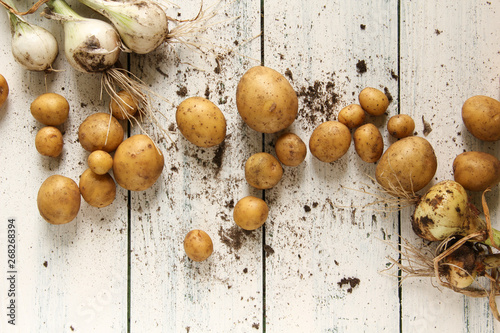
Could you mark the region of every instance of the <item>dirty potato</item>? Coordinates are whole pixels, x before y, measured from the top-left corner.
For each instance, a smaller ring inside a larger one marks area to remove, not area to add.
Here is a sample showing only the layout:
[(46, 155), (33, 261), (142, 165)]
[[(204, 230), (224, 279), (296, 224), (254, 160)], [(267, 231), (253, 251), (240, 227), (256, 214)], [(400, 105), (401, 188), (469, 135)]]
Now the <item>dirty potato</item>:
[(494, 156), (488, 153), (473, 151), (469, 151), (459, 155), (454, 159), (453, 166), (454, 179), (466, 189), (472, 191), (485, 191), (488, 187), (492, 187), (500, 182), (500, 161)]
[(361, 126), (364, 122), (366, 117), (365, 112), (362, 107), (358, 104), (352, 104), (345, 107), (339, 112), (338, 117), (338, 121), (345, 125), (350, 129), (352, 129)]
[(203, 230), (196, 229), (188, 232), (184, 240), (184, 248), (185, 252), (190, 259), (194, 261), (199, 262), (203, 261), (210, 257), (213, 252), (213, 243), (209, 235)]
[(50, 126), (57, 126), (63, 124), (67, 120), (69, 113), (70, 106), (66, 98), (61, 95), (54, 93), (44, 93), (36, 98), (30, 105), (30, 110), (32, 115), (36, 120), (45, 125)]
[(233, 213), (233, 218), (236, 224), (243, 229), (248, 230), (253, 230), (257, 229), (264, 224), (268, 216), (269, 210), (268, 206), (265, 201), (259, 198), (252, 196), (246, 196), (238, 201), (234, 208)]
[(80, 191), (78, 185), (70, 178), (60, 175), (52, 175), (43, 182), (39, 189), (37, 197), (37, 204), (40, 215), (48, 222), (52, 224), (64, 224), (72, 221), (77, 215), (80, 209), (81, 199)]
[(403, 114), (392, 116), (387, 123), (387, 129), (390, 135), (398, 139), (406, 137), (412, 135), (415, 128), (415, 123), (413, 119), (409, 115)]
[(490, 97), (478, 95), (466, 100), (462, 108), (462, 116), (464, 124), (470, 133), (477, 138), (484, 141), (496, 141), (500, 139), (500, 101)]
[(40, 129), (37, 133), (35, 139), (35, 146), (37, 151), (42, 155), (52, 157), (56, 157), (60, 155), (62, 151), (63, 147), (63, 138), (62, 134), (58, 128), (51, 126), (47, 126)]
[(303, 162), (306, 156), (307, 152), (307, 148), (305, 144), (299, 136), (293, 133), (283, 133), (277, 140), (275, 145), (275, 149), (277, 157), (281, 163), (287, 166), (297, 166)]
[(382, 135), (376, 126), (370, 123), (368, 123), (356, 129), (353, 135), (353, 139), (356, 151), (359, 157), (364, 161), (368, 163), (374, 163), (378, 161), (382, 155), (384, 146)]
[(116, 119), (120, 120), (124, 120), (128, 119), (132, 117), (137, 113), (138, 109), (138, 104), (137, 102), (130, 93), (124, 90), (120, 90), (114, 98), (112, 98), (109, 104), (109, 108), (111, 113)]
[(84, 200), (91, 206), (100, 208), (108, 206), (114, 201), (116, 194), (116, 186), (114, 180), (108, 173), (101, 175), (96, 174), (91, 169), (86, 169), (80, 177), (79, 186), (80, 192)]
[(79, 127), (78, 134), (79, 141), (84, 149), (90, 152), (97, 150), (102, 150), (108, 152), (114, 151), (123, 140), (124, 136), (124, 131), (122, 126), (116, 118), (106, 113), (94, 113), (86, 118)]
[(95, 173), (99, 175), (106, 174), (112, 168), (113, 164), (113, 158), (109, 153), (102, 150), (95, 150), (88, 156), (87, 163), (90, 169)]
[(379, 116), (385, 113), (389, 105), (389, 100), (385, 94), (385, 93), (375, 88), (371, 87), (368, 87), (363, 89), (360, 93), (358, 97), (361, 107), (369, 114), (375, 116)]
[(254, 154), (248, 158), (245, 164), (245, 178), (250, 185), (258, 189), (269, 189), (273, 187), (281, 180), (283, 173), (283, 169), (279, 161), (269, 153), (262, 152)]
[(336, 161), (348, 151), (351, 143), (351, 133), (347, 126), (337, 121), (326, 121), (318, 126), (313, 132), (310, 137), (309, 143), (309, 147), (311, 154), (323, 162), (330, 163)]
[(0, 106), (1, 108), (7, 99), (9, 94), (9, 86), (7, 81), (4, 76), (0, 74)]

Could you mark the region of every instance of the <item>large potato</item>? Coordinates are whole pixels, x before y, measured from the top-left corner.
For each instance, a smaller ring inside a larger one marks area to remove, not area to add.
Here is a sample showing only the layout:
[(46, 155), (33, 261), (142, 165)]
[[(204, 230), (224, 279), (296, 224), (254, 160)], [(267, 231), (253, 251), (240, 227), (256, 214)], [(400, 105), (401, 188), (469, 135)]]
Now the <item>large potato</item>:
[(79, 186), (82, 197), (91, 206), (100, 208), (108, 206), (114, 201), (116, 194), (116, 186), (114, 180), (108, 173), (101, 175), (96, 174), (90, 169), (86, 169), (80, 177)]
[(484, 141), (495, 141), (500, 139), (500, 101), (497, 100), (490, 97), (478, 95), (479, 96), (474, 96), (467, 99), (462, 108), (462, 116), (464, 124), (470, 133), (477, 138)]
[(197, 146), (206, 148), (220, 144), (225, 139), (226, 133), (226, 121), (224, 115), (216, 105), (207, 99), (200, 97), (190, 97), (181, 102), (177, 108), (176, 115), (176, 123), (182, 135), (189, 141)]
[(80, 191), (78, 185), (70, 178), (60, 175), (52, 175), (45, 180), (40, 187), (37, 197), (37, 205), (41, 216), (48, 222), (52, 224), (64, 224), (73, 220), (77, 215), (80, 208), (81, 200)]
[(245, 178), (250, 185), (258, 189), (269, 189), (273, 187), (281, 180), (283, 173), (283, 169), (279, 161), (269, 153), (262, 152), (254, 154), (248, 158), (245, 164)]
[(49, 126), (56, 126), (60, 125), (66, 121), (68, 117), (69, 113), (69, 104), (65, 97), (55, 93), (44, 93), (36, 98), (30, 105), (30, 110), (34, 118), (43, 124)]
[(433, 148), (427, 140), (421, 137), (412, 136), (401, 139), (390, 145), (380, 159), (376, 168), (376, 179), (381, 186), (390, 191), (412, 193), (418, 191), (426, 186), (432, 179), (437, 169), (437, 159)]
[(468, 152), (464, 152), (456, 157), (453, 163), (453, 172), (455, 181), (462, 185), (465, 189), (473, 191), (483, 191), (487, 188), (495, 185), (500, 182), (500, 161), (495, 156), (483, 152), (472, 151)]
[(212, 254), (213, 250), (213, 243), (209, 235), (203, 230), (196, 229), (191, 231), (185, 236), (184, 243), (184, 249), (188, 257), (192, 260), (198, 262), (206, 260)]
[(344, 155), (349, 149), (351, 142), (351, 133), (347, 126), (337, 121), (326, 121), (318, 126), (313, 132), (310, 137), (309, 144), (310, 153), (321, 161), (328, 163), (334, 162)]
[(115, 152), (113, 160), (113, 172), (117, 183), (122, 187), (128, 190), (135, 191), (140, 191), (145, 190), (152, 186), (160, 176), (164, 166), (164, 157), (162, 153), (159, 149), (148, 136), (140, 134), (141, 135), (134, 135), (123, 141), (118, 147)]
[(353, 135), (353, 139), (356, 151), (360, 158), (364, 161), (368, 163), (373, 163), (377, 162), (382, 155), (384, 146), (382, 135), (376, 126), (370, 123), (368, 123), (356, 129)]
[(237, 108), (240, 115), (250, 128), (263, 133), (274, 133), (289, 127), (294, 121), (298, 112), (298, 99), (296, 93), (286, 78), (276, 71), (270, 68), (262, 66), (257, 66), (248, 70), (242, 77), (237, 85), (236, 100)]
[(107, 113), (94, 113), (86, 118), (79, 127), (78, 136), (80, 143), (84, 149), (90, 152), (97, 150), (102, 150), (108, 152), (114, 151), (123, 140), (124, 136), (124, 131), (122, 126), (115, 117)]
[(269, 210), (268, 206), (265, 201), (259, 198), (252, 196), (246, 196), (238, 201), (234, 208), (233, 213), (233, 218), (236, 224), (243, 229), (248, 230), (253, 230), (257, 229), (264, 224), (268, 216)]

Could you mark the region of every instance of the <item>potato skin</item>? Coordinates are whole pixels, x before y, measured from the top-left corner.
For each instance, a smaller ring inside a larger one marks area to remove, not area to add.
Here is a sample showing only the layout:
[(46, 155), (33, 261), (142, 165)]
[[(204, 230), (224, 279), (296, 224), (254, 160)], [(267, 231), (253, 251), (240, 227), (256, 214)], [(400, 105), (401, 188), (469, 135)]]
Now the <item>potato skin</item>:
[(465, 125), (469, 132), (478, 139), (485, 141), (496, 141), (500, 139), (500, 101), (487, 96), (477, 95), (466, 100), (462, 108), (462, 118)]
[(411, 136), (399, 140), (390, 145), (379, 160), (376, 169), (376, 181), (384, 188), (390, 190), (397, 188), (409, 193), (418, 191), (426, 186), (432, 179), (437, 169), (437, 159), (431, 144), (424, 138), (415, 136)]
[(351, 133), (347, 126), (337, 121), (326, 121), (318, 126), (313, 132), (310, 137), (309, 143), (309, 147), (311, 154), (323, 162), (330, 163), (335, 161), (342, 157), (349, 149), (351, 142)]
[(56, 157), (60, 155), (62, 151), (63, 147), (63, 138), (62, 134), (58, 128), (51, 126), (47, 126), (40, 129), (37, 133), (35, 140), (35, 146), (38, 152), (42, 155), (52, 157)]
[(287, 166), (297, 166), (303, 162), (307, 154), (307, 147), (300, 137), (295, 134), (291, 133), (283, 133), (277, 140), (275, 145), (275, 149), (277, 157), (281, 163)]
[(298, 100), (297, 95), (287, 79), (282, 75), (276, 71), (270, 68), (262, 66), (257, 66), (249, 69), (241, 78), (238, 84), (236, 94), (236, 101), (238, 112), (247, 125), (251, 128), (262, 133), (275, 133), (288, 127), (295, 121), (298, 111)]
[(279, 161), (269, 153), (262, 152), (254, 154), (248, 158), (245, 164), (245, 178), (250, 185), (258, 189), (269, 189), (273, 187), (281, 180), (283, 173), (283, 169)]
[(469, 152), (465, 152), (457, 156), (453, 163), (453, 167), (454, 179), (466, 189), (472, 191), (485, 191), (488, 187), (492, 187), (500, 182), (500, 161), (495, 156), (483, 152), (471, 151)]
[(9, 86), (7, 81), (4, 76), (0, 74), (0, 106), (1, 108), (7, 99), (9, 94)]
[(110, 111), (115, 118), (119, 120), (125, 120), (130, 118), (134, 116), (138, 111), (138, 107), (137, 103), (134, 99), (131, 94), (124, 90), (122, 90), (117, 93), (117, 97), (112, 99), (109, 104)]
[(118, 147), (115, 152), (113, 160), (113, 173), (115, 177), (115, 181), (122, 187), (131, 191), (142, 191), (148, 189), (154, 184), (161, 174), (164, 166), (164, 156), (148, 136), (140, 134), (141, 135), (134, 135), (123, 141)]
[(91, 206), (101, 208), (110, 205), (114, 200), (116, 196), (116, 186), (114, 180), (108, 173), (101, 175), (95, 173), (89, 169), (86, 169), (80, 177), (79, 186), (80, 192), (84, 200)]
[(216, 105), (207, 99), (200, 97), (190, 97), (181, 102), (177, 108), (176, 115), (176, 123), (182, 135), (190, 142), (199, 147), (208, 148), (219, 144), (225, 139), (226, 133), (226, 121), (224, 115)]
[(415, 123), (413, 119), (409, 115), (403, 114), (399, 114), (390, 118), (387, 124), (387, 129), (390, 135), (398, 139), (406, 137), (412, 135), (415, 128)]
[(360, 126), (364, 123), (366, 116), (365, 112), (362, 107), (358, 104), (352, 104), (345, 107), (339, 112), (338, 117), (338, 121), (345, 125), (350, 129), (352, 129)]
[(66, 98), (61, 95), (54, 93), (44, 93), (36, 98), (30, 105), (30, 109), (31, 113), (35, 119), (45, 125), (50, 126), (57, 126), (63, 124), (67, 120), (69, 113), (70, 106)]
[(389, 105), (389, 101), (385, 93), (375, 88), (369, 87), (363, 89), (360, 93), (358, 97), (361, 107), (369, 114), (375, 116), (379, 116), (385, 113)]
[(252, 196), (246, 196), (238, 201), (234, 208), (233, 213), (233, 218), (236, 224), (243, 229), (248, 230), (253, 230), (257, 229), (262, 226), (265, 222), (268, 216), (269, 210), (268, 206), (265, 201), (259, 198)]
[(353, 135), (353, 139), (356, 151), (360, 158), (364, 161), (368, 163), (374, 163), (378, 161), (382, 155), (384, 147), (384, 144), (382, 136), (379, 130), (374, 124), (368, 123), (357, 128)]
[(203, 230), (196, 229), (189, 231), (185, 237), (183, 245), (185, 252), (190, 259), (194, 261), (199, 262), (206, 260), (213, 252), (213, 243), (209, 235)]
[(123, 140), (124, 136), (124, 131), (122, 126), (116, 118), (107, 113), (94, 113), (86, 118), (79, 127), (78, 136), (80, 143), (84, 149), (90, 152), (97, 150), (103, 150), (107, 152), (112, 152), (118, 147)]
[(80, 191), (78, 185), (70, 178), (60, 175), (52, 175), (43, 182), (39, 189), (37, 197), (37, 204), (40, 214), (48, 223), (55, 224), (64, 224), (72, 221), (77, 215), (80, 208), (81, 200)]
[(93, 151), (88, 157), (87, 162), (90, 169), (95, 173), (101, 175), (106, 174), (112, 168), (113, 164), (113, 160), (112, 156), (108, 153), (102, 150)]

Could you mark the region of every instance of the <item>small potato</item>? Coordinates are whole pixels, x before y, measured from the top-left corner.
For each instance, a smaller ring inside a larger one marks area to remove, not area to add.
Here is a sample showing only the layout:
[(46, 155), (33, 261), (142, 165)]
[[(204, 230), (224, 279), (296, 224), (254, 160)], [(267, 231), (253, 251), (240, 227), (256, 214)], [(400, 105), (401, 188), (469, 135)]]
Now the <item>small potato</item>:
[(466, 189), (472, 191), (485, 191), (488, 187), (492, 187), (500, 182), (500, 161), (495, 156), (483, 152), (471, 151), (469, 152), (465, 152), (457, 156), (453, 163), (453, 167), (454, 179)]
[(375, 116), (379, 116), (385, 113), (389, 105), (389, 101), (385, 93), (375, 88), (369, 87), (363, 89), (360, 93), (358, 97), (361, 107), (369, 114)]
[(66, 98), (58, 94), (54, 93), (46, 93), (39, 96), (31, 103), (30, 108), (32, 116), (38, 121), (45, 125), (50, 126), (57, 126), (63, 124), (67, 120), (69, 113), (70, 106)]
[(326, 121), (318, 126), (311, 135), (309, 142), (309, 148), (313, 156), (314, 156), (323, 162), (330, 163), (336, 161), (348, 151), (351, 143), (351, 134), (347, 126), (337, 121)]
[(363, 125), (356, 130), (353, 135), (353, 139), (356, 151), (360, 158), (364, 161), (368, 163), (373, 163), (377, 162), (380, 158), (383, 152), (384, 145), (382, 136), (380, 132), (376, 126), (370, 123)]
[(0, 74), (0, 106), (1, 108), (7, 99), (9, 94), (9, 88), (8, 83), (4, 76)]
[(190, 142), (199, 147), (208, 148), (219, 144), (225, 139), (226, 133), (226, 121), (224, 115), (216, 105), (207, 99), (200, 97), (190, 97), (181, 102), (177, 108), (176, 115), (176, 122), (179, 129), (183, 136)]
[(262, 152), (254, 154), (248, 158), (245, 164), (245, 178), (250, 185), (258, 189), (269, 189), (273, 187), (281, 180), (283, 173), (283, 169), (279, 161), (269, 153)]
[(191, 231), (185, 236), (184, 243), (184, 248), (185, 252), (190, 259), (194, 261), (199, 262), (206, 260), (213, 252), (213, 243), (209, 235), (203, 230), (196, 229)]
[(95, 173), (99, 175), (103, 175), (107, 173), (112, 168), (113, 164), (113, 158), (109, 153), (102, 150), (95, 150), (88, 156), (87, 163), (90, 169)]
[(387, 129), (390, 135), (396, 138), (400, 139), (412, 135), (415, 128), (415, 123), (413, 119), (408, 115), (404, 114), (400, 114), (394, 116), (390, 118), (387, 124)]
[(63, 147), (63, 138), (62, 134), (58, 128), (51, 126), (47, 126), (40, 129), (37, 133), (35, 140), (35, 146), (38, 152), (42, 155), (52, 157), (56, 157), (60, 155), (62, 151)]
[(130, 93), (124, 90), (122, 90), (117, 93), (117, 97), (110, 100), (109, 107), (110, 111), (115, 118), (119, 120), (124, 120), (128, 119), (136, 114), (138, 110), (138, 105)]
[(474, 96), (467, 99), (462, 108), (462, 116), (464, 124), (470, 133), (477, 138), (484, 141), (496, 141), (500, 139), (500, 101), (497, 100), (490, 97), (478, 95), (479, 96)]
[(251, 128), (262, 133), (275, 133), (288, 127), (294, 122), (298, 113), (298, 98), (296, 93), (286, 78), (278, 72), (270, 68), (262, 66), (256, 66), (249, 69), (241, 78), (238, 84), (236, 94), (236, 101), (238, 112), (247, 125)]
[(88, 169), (80, 176), (79, 186), (80, 192), (84, 200), (91, 206), (100, 208), (108, 206), (114, 201), (116, 194), (116, 186), (114, 180), (108, 173), (101, 175), (95, 174), (92, 170)]
[(248, 230), (253, 230), (257, 229), (264, 224), (268, 216), (269, 210), (268, 206), (265, 201), (259, 198), (252, 196), (246, 196), (238, 201), (234, 208), (233, 213), (233, 218), (236, 224), (243, 229)]
[(80, 143), (84, 149), (90, 152), (97, 150), (103, 150), (107, 152), (112, 152), (118, 147), (123, 140), (124, 136), (124, 131), (122, 126), (116, 118), (106, 113), (94, 113), (86, 118), (79, 127), (78, 136)]
[(277, 157), (281, 163), (287, 166), (297, 166), (303, 162), (306, 156), (307, 152), (307, 148), (305, 144), (300, 137), (295, 134), (291, 133), (285, 133), (280, 136), (277, 140), (275, 145), (275, 149)]
[(364, 122), (366, 117), (365, 112), (361, 106), (357, 104), (352, 104), (345, 107), (339, 112), (338, 117), (338, 121), (345, 125), (350, 129), (352, 129), (361, 126)]
[(149, 137), (141, 134), (142, 135), (134, 135), (123, 141), (116, 150), (113, 160), (113, 172), (116, 182), (122, 187), (131, 191), (142, 191), (151, 187), (161, 175), (164, 165), (164, 157), (162, 153)]
[(48, 222), (52, 224), (64, 224), (72, 221), (77, 215), (80, 208), (81, 201), (81, 197), (78, 185), (71, 179), (67, 177), (59, 175), (52, 175), (45, 180), (40, 187), (37, 197), (37, 205), (41, 216)]

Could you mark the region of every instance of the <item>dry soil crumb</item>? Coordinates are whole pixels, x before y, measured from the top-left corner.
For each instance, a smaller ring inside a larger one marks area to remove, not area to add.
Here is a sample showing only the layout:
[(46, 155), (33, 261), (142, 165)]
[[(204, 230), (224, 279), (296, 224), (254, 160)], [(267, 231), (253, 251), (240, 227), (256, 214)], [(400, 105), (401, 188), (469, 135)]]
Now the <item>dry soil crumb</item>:
[(352, 293), (353, 288), (355, 288), (358, 284), (359, 286), (360, 281), (359, 279), (354, 277), (349, 277), (351, 278), (342, 278), (340, 282), (338, 282), (339, 287), (341, 288), (345, 285), (349, 285), (349, 287), (347, 290), (348, 293)]

